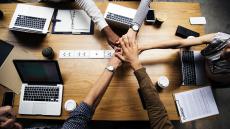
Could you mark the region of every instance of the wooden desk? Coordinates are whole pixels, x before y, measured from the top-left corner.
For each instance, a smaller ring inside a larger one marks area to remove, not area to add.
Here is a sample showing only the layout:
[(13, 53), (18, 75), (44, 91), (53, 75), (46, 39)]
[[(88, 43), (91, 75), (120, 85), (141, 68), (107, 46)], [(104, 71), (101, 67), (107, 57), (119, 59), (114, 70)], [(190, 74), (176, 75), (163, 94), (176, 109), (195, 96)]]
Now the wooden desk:
[[(138, 88), (138, 84), (132, 70), (127, 66), (122, 66), (117, 72), (96, 111), (93, 118), (95, 120), (149, 120), (145, 110), (143, 110), (137, 90)], [(179, 119), (173, 99), (172, 93), (191, 89), (196, 87), (180, 86), (181, 82), (181, 78), (179, 62), (178, 50), (166, 49), (168, 50), (151, 50), (143, 52), (140, 56), (141, 60), (153, 82), (155, 82), (159, 76), (164, 75), (168, 77), (171, 85), (160, 93), (160, 97), (164, 104), (171, 120), (177, 120)], [(177, 26), (181, 25), (196, 31), (204, 35), (204, 27), (200, 25), (190, 25), (189, 21), (189, 17), (194, 16), (201, 16), (200, 11), (200, 5), (197, 3), (181, 3), (159, 2), (157, 3), (152, 3), (151, 8), (155, 9), (157, 14), (159, 12), (166, 14), (168, 18), (159, 29), (149, 26), (143, 25), (138, 35), (138, 40), (139, 44), (162, 40), (179, 38), (174, 36)], [(106, 59), (60, 59), (56, 57), (59, 63), (64, 82), (63, 104), (68, 99), (75, 99), (78, 103), (83, 100), (90, 89), (105, 67), (108, 60)], [(89, 35), (80, 36), (74, 35), (67, 35), (49, 34), (41, 41), (39, 46), (35, 48), (26, 48), (35, 54), (38, 58), (43, 59), (41, 52), (42, 48), (49, 46), (53, 48), (57, 56), (60, 50), (67, 49), (111, 49), (107, 44), (105, 39), (98, 30), (95, 30), (95, 35)], [(0, 21), (0, 35), (1, 39), (11, 42), (16, 45), (28, 44), (31, 43), (26, 40), (19, 40), (19, 38), (7, 29), (16, 5), (17, 4), (0, 4), (0, 8), (5, 14), (5, 19)], [(70, 115), (62, 109), (62, 113), (61, 117), (29, 116), (17, 115), (17, 117), (22, 118), (45, 119), (65, 119)], [(117, 2), (117, 4), (123, 5), (134, 8), (138, 8), (138, 2)], [(108, 3), (97, 3), (98, 7), (104, 12)], [(17, 113), (19, 102), (19, 96), (16, 96), (14, 105), (14, 109)], [(202, 46), (194, 48), (200, 50)]]

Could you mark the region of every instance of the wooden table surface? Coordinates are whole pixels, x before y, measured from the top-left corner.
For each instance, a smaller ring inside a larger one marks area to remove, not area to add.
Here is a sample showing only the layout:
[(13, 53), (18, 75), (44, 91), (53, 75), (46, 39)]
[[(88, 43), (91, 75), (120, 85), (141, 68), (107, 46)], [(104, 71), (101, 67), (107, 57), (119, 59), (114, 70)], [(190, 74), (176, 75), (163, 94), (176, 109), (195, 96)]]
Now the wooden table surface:
[[(95, 35), (74, 35), (48, 34), (43, 40), (32, 40), (34, 37), (21, 38), (8, 30), (8, 26), (14, 11), (16, 4), (0, 4), (0, 9), (4, 12), (5, 16), (3, 20), (0, 20), (0, 38), (13, 44), (23, 46), (40, 59), (44, 59), (41, 54), (42, 48), (49, 46), (53, 48), (56, 54), (55, 60), (56, 58), (58, 60), (64, 82), (63, 104), (68, 99), (74, 99), (78, 103), (82, 101), (90, 89), (105, 67), (108, 60), (106, 59), (59, 59), (58, 56), (60, 50), (67, 49), (111, 49), (107, 44), (106, 40), (102, 34), (95, 28)], [(123, 65), (116, 73), (94, 115), (93, 120), (149, 120), (146, 112), (143, 108), (137, 91), (138, 87), (138, 84), (133, 72), (128, 65)], [(160, 97), (164, 104), (169, 116), (169, 119), (174, 120), (178, 120), (179, 118), (173, 98), (173, 93), (196, 88), (195, 86), (181, 86), (181, 80), (180, 65), (178, 53), (179, 49), (171, 49), (161, 50), (157, 49), (143, 52), (140, 56), (140, 59), (145, 67), (147, 68), (147, 72), (154, 83), (156, 82), (157, 78), (163, 75), (167, 76), (170, 81), (169, 87), (160, 92)], [(175, 32), (178, 24), (196, 31), (203, 35), (204, 33), (204, 27), (201, 25), (190, 25), (189, 21), (189, 17), (201, 16), (200, 9), (200, 5), (197, 3), (188, 3), (159, 2), (155, 3), (151, 3), (151, 8), (155, 9), (156, 13), (160, 13), (167, 16), (167, 20), (162, 24), (161, 28), (156, 28), (150, 25), (143, 25), (138, 35), (138, 44), (149, 43), (156, 41), (170, 39), (176, 39)], [(49, 119), (66, 119), (69, 115), (62, 106), (62, 113), (60, 117), (35, 116), (17, 115), (18, 118)], [(115, 2), (115, 3), (133, 8), (138, 8), (138, 2)], [(15, 97), (14, 109), (17, 113), (19, 104), (19, 95)], [(108, 3), (96, 3), (103, 13), (104, 12)], [(38, 44), (38, 47), (27, 47), (31, 44)], [(199, 46), (194, 49), (201, 49), (203, 46)], [(1, 87), (1, 95), (3, 91)]]

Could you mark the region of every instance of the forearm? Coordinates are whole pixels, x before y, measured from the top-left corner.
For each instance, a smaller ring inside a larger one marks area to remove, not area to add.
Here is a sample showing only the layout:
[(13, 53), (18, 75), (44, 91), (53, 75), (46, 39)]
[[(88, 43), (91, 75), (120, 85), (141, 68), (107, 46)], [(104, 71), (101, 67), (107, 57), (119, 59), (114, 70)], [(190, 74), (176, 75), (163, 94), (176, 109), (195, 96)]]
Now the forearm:
[(145, 103), (148, 114), (150, 120), (151, 128), (154, 129), (169, 129), (173, 128), (173, 126), (169, 120), (165, 109), (163, 104), (160, 99), (157, 91), (151, 80), (147, 74), (145, 68), (140, 68), (142, 69), (139, 69), (134, 72), (139, 84), (141, 91), (142, 96), (143, 94), (144, 103)]
[(148, 12), (150, 4), (152, 0), (141, 0), (141, 1), (138, 8), (135, 16), (133, 22), (137, 23), (140, 27), (141, 26)]
[(85, 103), (95, 108), (96, 108), (96, 107), (100, 101), (105, 92), (107, 88), (108, 87), (113, 75), (113, 73), (105, 69), (102, 74), (98, 79), (84, 100)]
[(161, 41), (145, 44), (140, 44), (139, 50), (143, 51), (151, 49), (166, 49), (170, 48), (175, 49), (180, 48), (193, 46), (198, 45), (210, 43), (214, 36), (214, 34), (208, 34), (203, 36), (187, 39), (176, 39)]
[(102, 13), (101, 12), (97, 7), (94, 1), (92, 0), (75, 0), (76, 4), (88, 14), (94, 22), (99, 28), (100, 32), (104, 27), (108, 26), (108, 25), (105, 20)]

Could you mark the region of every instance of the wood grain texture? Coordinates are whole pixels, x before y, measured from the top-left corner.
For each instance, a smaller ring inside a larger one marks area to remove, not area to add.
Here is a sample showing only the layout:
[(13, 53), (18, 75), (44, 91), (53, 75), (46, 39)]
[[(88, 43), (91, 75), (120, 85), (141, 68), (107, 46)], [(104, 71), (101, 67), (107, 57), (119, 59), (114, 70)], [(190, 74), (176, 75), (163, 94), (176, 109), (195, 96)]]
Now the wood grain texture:
[[(40, 59), (43, 59), (41, 52), (42, 48), (49, 46), (53, 48), (56, 53), (55, 59), (57, 59), (59, 63), (64, 82), (63, 104), (68, 99), (74, 99), (78, 103), (82, 101), (90, 89), (105, 67), (108, 61), (107, 59), (60, 59), (57, 57), (60, 50), (67, 49), (111, 49), (107, 44), (106, 40), (102, 34), (96, 29), (94, 35), (68, 35), (48, 34), (45, 38), (40, 41), (36, 41), (40, 44), (35, 48), (30, 48), (26, 46), (35, 42), (28, 41), (34, 37), (21, 38), (9, 31), (8, 26), (16, 5), (17, 4), (0, 4), (0, 8), (5, 14), (4, 19), (0, 21), (0, 35), (1, 39), (8, 41), (16, 45), (21, 45), (32, 52)], [(132, 70), (130, 69), (128, 65), (123, 65), (116, 73), (111, 83), (93, 117), (94, 120), (149, 120), (145, 110), (143, 110), (139, 96), (137, 92), (138, 84)], [(164, 104), (171, 120), (177, 120), (179, 119), (173, 99), (172, 93), (191, 89), (196, 87), (181, 86), (181, 77), (178, 52), (178, 49), (173, 50), (173, 49), (162, 50), (156, 49), (158, 50), (151, 50), (143, 52), (140, 56), (140, 60), (147, 69), (147, 71), (154, 84), (159, 76), (164, 75), (168, 77), (170, 81), (170, 86), (166, 89), (160, 92), (160, 97)], [(204, 34), (204, 27), (201, 25), (190, 25), (189, 21), (189, 17), (194, 16), (201, 16), (200, 11), (200, 5), (197, 3), (183, 3), (163, 2), (151, 3), (151, 8), (155, 9), (157, 13), (163, 13), (167, 16), (167, 20), (162, 24), (161, 28), (155, 28), (152, 26), (143, 25), (138, 35), (138, 43), (150, 43), (155, 41), (179, 38), (174, 35), (177, 27), (179, 25), (189, 28), (198, 32), (202, 35)], [(18, 118), (49, 119), (65, 119), (70, 115), (62, 107), (62, 113), (60, 117), (33, 116), (21, 115), (17, 115)], [(115, 3), (133, 8), (138, 8), (138, 2), (115, 2)], [(104, 12), (108, 3), (99, 3), (98, 1), (97, 6)], [(14, 105), (14, 109), (17, 113), (19, 102), (19, 96), (16, 96)], [(199, 46), (194, 48), (199, 50), (203, 46)]]

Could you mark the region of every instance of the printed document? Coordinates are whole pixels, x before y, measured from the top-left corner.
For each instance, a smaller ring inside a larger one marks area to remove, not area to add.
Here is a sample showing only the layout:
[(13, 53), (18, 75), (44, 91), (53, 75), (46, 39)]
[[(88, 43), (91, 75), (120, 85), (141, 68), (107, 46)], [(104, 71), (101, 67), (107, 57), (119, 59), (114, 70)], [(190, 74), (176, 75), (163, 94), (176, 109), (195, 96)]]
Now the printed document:
[(197, 89), (179, 93), (175, 93), (174, 95), (177, 107), (181, 120), (182, 123), (198, 119), (210, 116), (219, 114), (219, 112), (215, 101), (213, 95), (212, 91), (210, 86), (206, 86), (208, 87), (205, 87)]

